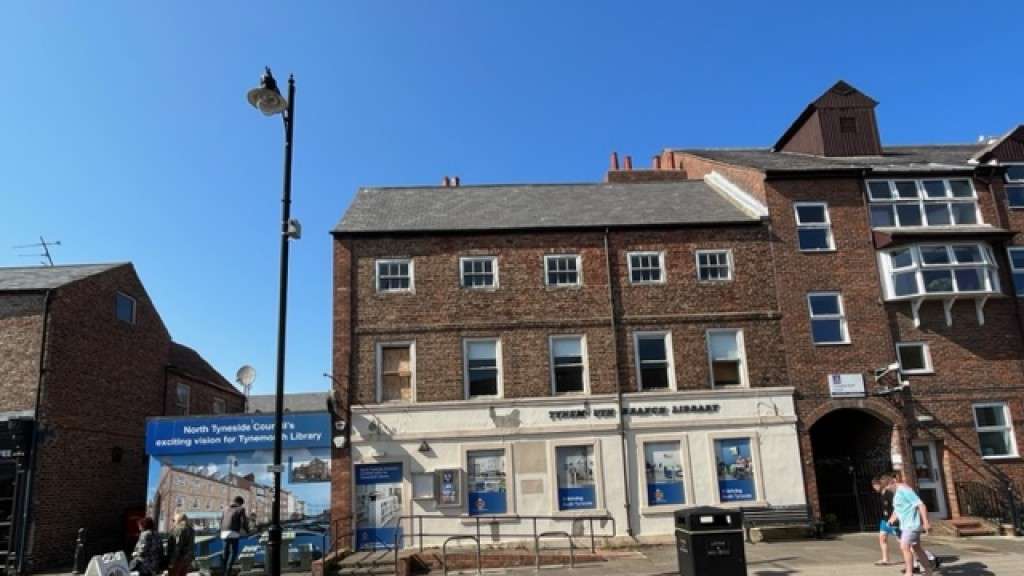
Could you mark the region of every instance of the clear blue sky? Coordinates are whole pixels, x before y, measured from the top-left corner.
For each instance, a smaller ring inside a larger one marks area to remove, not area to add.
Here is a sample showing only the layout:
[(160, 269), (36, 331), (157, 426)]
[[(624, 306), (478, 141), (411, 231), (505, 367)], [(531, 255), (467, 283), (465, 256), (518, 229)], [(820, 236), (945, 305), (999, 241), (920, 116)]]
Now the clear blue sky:
[(1024, 73), (1020, 67), (1022, 3), (948, 2), (758, 2), (438, 1), (425, 2), (7, 2), (0, 17), (3, 124), (0, 149), (0, 266), (32, 264), (10, 246), (32, 242), (41, 234), (64, 243), (54, 253), (58, 263), (133, 261), (175, 339), (197, 348), (230, 380), (239, 364), (252, 363), (258, 371), (255, 393), (272, 392), (277, 314), (278, 235), (282, 168), (282, 126), (252, 110), (243, 97), (268, 63), (282, 82), (292, 71), (298, 80), (293, 214), (304, 223), (304, 238), (292, 246), (287, 386), (292, 391), (326, 389), (331, 347), (331, 242), (328, 234), (360, 185), (437, 184), (443, 175), (460, 175), (465, 183), (601, 180), (611, 150), (632, 154), (640, 166), (664, 146), (769, 146), (807, 102), (842, 77), (881, 102), (878, 112), (884, 143), (965, 142), (1024, 121)]

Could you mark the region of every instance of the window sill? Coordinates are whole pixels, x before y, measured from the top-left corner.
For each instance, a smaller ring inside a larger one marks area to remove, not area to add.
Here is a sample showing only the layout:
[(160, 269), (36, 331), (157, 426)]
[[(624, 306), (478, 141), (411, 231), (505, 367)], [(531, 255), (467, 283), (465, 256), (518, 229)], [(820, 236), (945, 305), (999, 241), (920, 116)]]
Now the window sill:
[(852, 344), (852, 341), (843, 341), (841, 342), (813, 342), (813, 345), (817, 347), (827, 347), (844, 346), (848, 346)]
[(1014, 454), (998, 456), (982, 456), (982, 459), (986, 461), (1021, 461), (1022, 459), (1020, 455)]
[(553, 515), (557, 517), (564, 518), (584, 517), (591, 516), (608, 516), (608, 511), (604, 508), (594, 508), (592, 509), (560, 510), (556, 510)]
[(643, 516), (669, 515), (681, 510), (696, 507), (692, 504), (667, 504), (669, 505), (651, 506), (639, 506), (639, 513)]
[(901, 370), (902, 374), (906, 376), (935, 376), (935, 370), (911, 371), (905, 371)]
[(836, 248), (822, 249), (802, 249), (798, 248), (798, 251), (803, 254), (822, 254), (835, 253), (839, 251)]
[(493, 523), (504, 524), (517, 524), (522, 522), (521, 518), (514, 514), (505, 514), (473, 516), (467, 514), (460, 517), (461, 523), (467, 526), (476, 525), (479, 520), (480, 525), (495, 524)]
[(728, 284), (734, 281), (731, 277), (730, 279), (712, 280), (697, 280), (698, 285), (715, 285)]
[(654, 282), (656, 281), (642, 282), (634, 282), (630, 281), (629, 284), (631, 286), (663, 286), (667, 284), (667, 281), (660, 281)]

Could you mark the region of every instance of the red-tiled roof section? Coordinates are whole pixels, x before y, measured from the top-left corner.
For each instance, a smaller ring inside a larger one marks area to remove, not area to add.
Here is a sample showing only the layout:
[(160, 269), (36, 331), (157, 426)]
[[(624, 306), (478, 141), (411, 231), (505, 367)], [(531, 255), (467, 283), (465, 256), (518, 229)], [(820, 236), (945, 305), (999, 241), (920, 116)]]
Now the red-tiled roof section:
[(241, 396), (241, 392), (237, 389), (215, 369), (196, 351), (179, 343), (172, 342), (169, 357), (169, 367), (188, 376), (207, 382), (217, 387)]

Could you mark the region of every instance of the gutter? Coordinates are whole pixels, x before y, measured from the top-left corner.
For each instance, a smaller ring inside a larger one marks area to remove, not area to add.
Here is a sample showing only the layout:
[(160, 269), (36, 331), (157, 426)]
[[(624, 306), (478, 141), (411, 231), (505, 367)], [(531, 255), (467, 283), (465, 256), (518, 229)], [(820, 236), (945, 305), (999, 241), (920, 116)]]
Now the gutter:
[(18, 540), (16, 544), (17, 574), (27, 574), (25, 552), (30, 521), (32, 514), (32, 507), (34, 480), (38, 460), (37, 456), (42, 434), (40, 420), (40, 408), (43, 384), (46, 372), (45, 364), (47, 347), (49, 312), (52, 290), (46, 290), (44, 294), (41, 338), (38, 365), (38, 377), (33, 419), (34, 421), (28, 467), (25, 482), (21, 514), (21, 528), (18, 532)]
[(616, 401), (618, 416), (617, 431), (620, 437), (622, 468), (622, 477), (624, 489), (624, 505), (626, 517), (626, 532), (629, 537), (633, 537), (631, 505), (631, 492), (629, 478), (628, 455), (628, 448), (623, 407), (623, 395), (618, 357), (619, 357), (617, 332), (615, 300), (614, 296), (612, 267), (609, 246), (609, 229), (605, 228), (603, 235), (603, 242), (606, 261), (606, 271), (608, 279), (608, 300), (610, 308), (610, 324), (612, 345), (614, 353), (613, 360), (616, 390)]

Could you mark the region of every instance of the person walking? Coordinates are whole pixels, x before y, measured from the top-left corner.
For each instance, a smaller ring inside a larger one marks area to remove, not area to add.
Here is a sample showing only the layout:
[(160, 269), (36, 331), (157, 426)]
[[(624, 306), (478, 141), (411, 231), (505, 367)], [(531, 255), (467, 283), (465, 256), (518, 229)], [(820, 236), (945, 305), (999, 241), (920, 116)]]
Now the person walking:
[(183, 513), (177, 513), (174, 517), (175, 524), (172, 533), (173, 543), (169, 557), (169, 576), (186, 576), (190, 570), (194, 559), (195, 532), (188, 517)]
[(880, 566), (886, 566), (891, 564), (889, 554), (888, 538), (890, 535), (898, 539), (899, 537), (899, 529), (892, 525), (889, 521), (893, 512), (893, 495), (890, 491), (886, 489), (892, 478), (888, 475), (883, 474), (875, 477), (872, 481), (872, 488), (880, 495), (882, 507), (881, 519), (879, 526), (879, 541), (881, 552), (881, 559), (873, 564)]
[(161, 572), (162, 545), (155, 529), (155, 523), (152, 518), (146, 517), (138, 522), (140, 534), (133, 552), (129, 568), (132, 572), (137, 572), (142, 576), (154, 576)]
[(249, 532), (249, 524), (248, 515), (244, 506), (244, 498), (236, 496), (232, 504), (223, 510), (220, 526), (223, 545), (222, 555), (223, 563), (223, 576), (231, 576), (231, 571), (238, 558), (239, 548), (239, 541), (242, 535)]
[(909, 486), (891, 479), (886, 489), (893, 494), (893, 512), (889, 519), (890, 525), (898, 520), (901, 532), (900, 539), (900, 547), (904, 562), (904, 576), (914, 576), (914, 556), (919, 560), (922, 573), (928, 576), (933, 573), (931, 562), (921, 544), (921, 535), (931, 530), (926, 506), (913, 489)]

